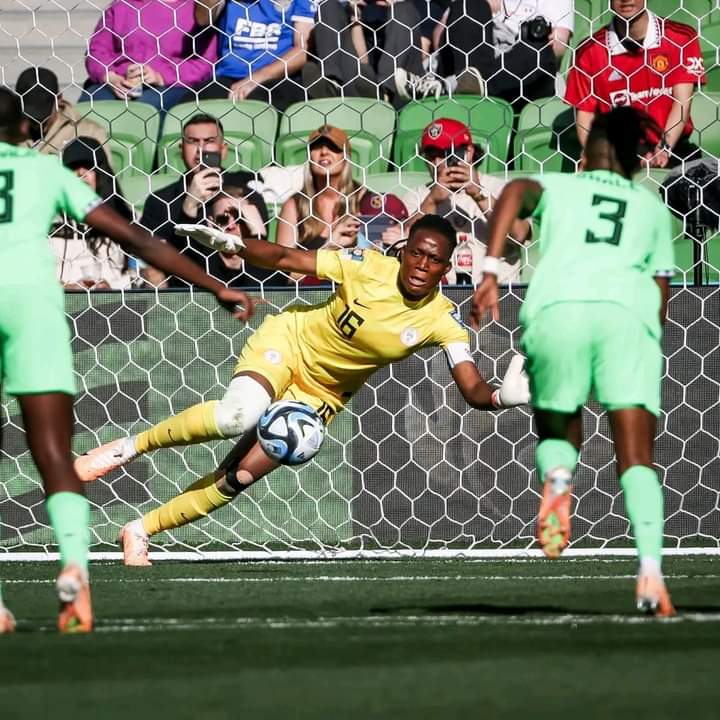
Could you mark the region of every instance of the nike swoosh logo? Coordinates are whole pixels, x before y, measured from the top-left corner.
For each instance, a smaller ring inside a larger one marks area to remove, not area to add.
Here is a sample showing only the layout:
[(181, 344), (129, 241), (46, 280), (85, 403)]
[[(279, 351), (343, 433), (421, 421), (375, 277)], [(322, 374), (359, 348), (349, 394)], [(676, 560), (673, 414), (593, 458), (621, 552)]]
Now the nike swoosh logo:
[(370, 309), (369, 306), (366, 305), (362, 303), (356, 298), (352, 301), (357, 305), (365, 309)]

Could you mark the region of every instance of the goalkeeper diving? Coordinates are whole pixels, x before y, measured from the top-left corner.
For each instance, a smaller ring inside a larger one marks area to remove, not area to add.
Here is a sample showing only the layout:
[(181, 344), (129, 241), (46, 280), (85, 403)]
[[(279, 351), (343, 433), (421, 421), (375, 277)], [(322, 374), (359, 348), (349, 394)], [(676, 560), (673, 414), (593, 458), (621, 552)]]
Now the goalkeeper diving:
[(617, 457), (617, 470), (639, 557), (636, 599), (638, 608), (665, 618), (675, 613), (660, 570), (663, 541), (663, 494), (653, 463), (653, 444), (660, 407), (663, 360), (661, 341), (674, 262), (670, 212), (658, 195), (631, 180), (644, 158), (651, 157), (662, 133), (649, 116), (623, 106), (594, 118), (583, 155), (584, 171), (577, 175), (550, 173), (509, 183), (499, 198), (490, 225), (490, 238), (483, 279), (475, 292), (471, 319), (476, 326), (487, 309), (498, 315), (497, 270), (507, 234), (516, 217), (533, 216), (541, 221), (539, 244), (541, 256), (520, 313), (535, 422), (540, 441), (536, 451), (537, 474), (544, 482), (544, 494), (538, 515), (538, 539), (548, 557), (557, 558), (569, 542), (572, 480), (582, 440), (581, 409), (591, 392), (608, 413)]
[(521, 355), (514, 356), (499, 389), (485, 382), (471, 356), (468, 330), (458, 318), (453, 304), (440, 293), (439, 285), (450, 264), (457, 240), (453, 226), (442, 217), (428, 214), (415, 223), (398, 259), (371, 250), (351, 249), (342, 252), (327, 250), (308, 251), (279, 246), (256, 238), (261, 223), (248, 203), (241, 201), (237, 227), (245, 229), (243, 237), (204, 226), (178, 226), (178, 231), (224, 252), (236, 252), (253, 265), (332, 280), (338, 288), (328, 301), (314, 306), (293, 307), (280, 314), (268, 316), (246, 342), (226, 392), (220, 400), (200, 403), (134, 436), (112, 441), (76, 459), (76, 469), (82, 480), (92, 481), (144, 454), (157, 449), (237, 437), (237, 445), (219, 467), (162, 506), (127, 524), (119, 534), (126, 565), (149, 565), (148, 540), (153, 535), (193, 522), (230, 503), (241, 492), (277, 467), (257, 443), (256, 424), (266, 408), (275, 400), (296, 400), (310, 405), (327, 425), (375, 371), (424, 347), (440, 346), (444, 351), (454, 380), (467, 403), (477, 409), (491, 410), (528, 403), (529, 393)]

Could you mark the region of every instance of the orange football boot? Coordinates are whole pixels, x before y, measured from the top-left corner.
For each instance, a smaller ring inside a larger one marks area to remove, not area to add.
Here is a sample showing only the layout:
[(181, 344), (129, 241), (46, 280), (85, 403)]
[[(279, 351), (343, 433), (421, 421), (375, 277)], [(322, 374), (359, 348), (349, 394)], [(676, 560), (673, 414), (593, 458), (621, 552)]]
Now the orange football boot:
[(56, 583), (56, 587), (60, 604), (60, 611), (58, 619), (58, 628), (61, 633), (70, 634), (88, 633), (92, 631), (94, 622), (92, 608), (89, 583), (87, 573), (81, 570), (77, 565), (69, 564), (61, 571)]
[(677, 614), (662, 576), (654, 573), (641, 573), (638, 577), (636, 588), (636, 603), (637, 609), (647, 614), (654, 615), (659, 618), (671, 617)]
[(546, 556), (551, 559), (557, 559), (569, 544), (571, 531), (571, 522), (570, 518), (572, 498), (571, 494), (572, 485), (568, 484), (567, 491), (558, 494), (554, 493), (552, 481), (548, 479), (544, 485), (544, 491), (538, 515), (537, 532), (537, 538)]

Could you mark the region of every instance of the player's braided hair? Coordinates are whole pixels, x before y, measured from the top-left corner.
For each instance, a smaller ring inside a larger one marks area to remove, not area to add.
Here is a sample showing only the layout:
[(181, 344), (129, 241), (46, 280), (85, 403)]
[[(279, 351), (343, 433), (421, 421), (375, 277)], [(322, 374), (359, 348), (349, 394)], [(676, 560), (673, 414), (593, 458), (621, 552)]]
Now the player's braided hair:
[(586, 153), (590, 158), (596, 151), (597, 143), (608, 142), (614, 150), (616, 159), (626, 177), (630, 178), (640, 168), (641, 158), (654, 149), (662, 135), (661, 127), (646, 113), (631, 107), (616, 107), (609, 112), (597, 115), (590, 130), (586, 146)]

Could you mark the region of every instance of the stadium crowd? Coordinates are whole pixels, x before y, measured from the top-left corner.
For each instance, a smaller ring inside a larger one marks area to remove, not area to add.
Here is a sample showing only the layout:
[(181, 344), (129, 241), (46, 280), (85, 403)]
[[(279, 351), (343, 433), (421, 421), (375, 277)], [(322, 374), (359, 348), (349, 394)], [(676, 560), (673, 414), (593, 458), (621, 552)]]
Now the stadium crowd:
[[(87, 44), (85, 85), (76, 106), (66, 100), (55, 75), (43, 66), (25, 69), (14, 84), (33, 127), (31, 145), (42, 152), (57, 154), (109, 203), (182, 251), (227, 285), (237, 287), (317, 283), (316, 279), (269, 273), (175, 235), (175, 224), (206, 222), (235, 233), (256, 235), (306, 249), (378, 246), (382, 251), (397, 249), (420, 214), (436, 212), (448, 218), (462, 235), (447, 282), (476, 282), (486, 245), (487, 222), (510, 170), (575, 169), (593, 117), (615, 106), (628, 105), (646, 110), (663, 130), (646, 162), (651, 169), (668, 169), (704, 158), (692, 122), (692, 98), (706, 81), (698, 29), (655, 14), (644, 0), (609, 0), (609, 12), (586, 19), (569, 0), (114, 0), (104, 9)], [(58, 256), (57, 275), (67, 289), (184, 285), (126, 256), (109, 241), (61, 218), (51, 239)], [(522, 281), (521, 247), (533, 240), (532, 224), (519, 220), (512, 229), (512, 247), (502, 264), (502, 281)], [(528, 116), (542, 137), (537, 161), (528, 165)], [(149, 140), (154, 153), (145, 168), (135, 164), (133, 148)], [(140, 118), (144, 137), (126, 137), (122, 116)], [(384, 113), (391, 113), (385, 136), (377, 136), (374, 123)], [(564, 102), (556, 113), (542, 114), (555, 98)], [(126, 203), (121, 186), (141, 187)], [(587, 31), (576, 33), (576, 19), (591, 20)], [(124, 111), (105, 118), (109, 102)], [(569, 130), (557, 124), (571, 112)]]

